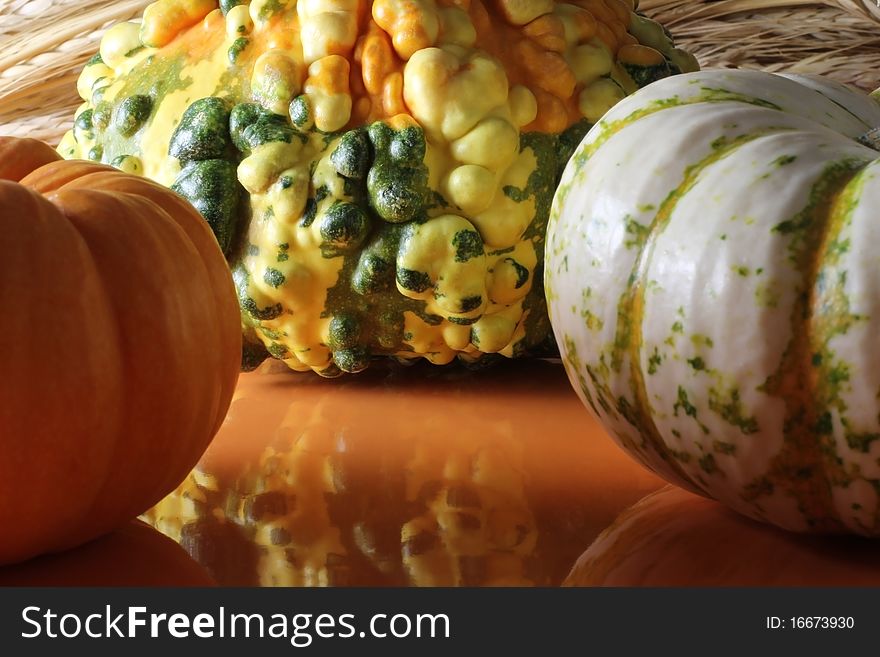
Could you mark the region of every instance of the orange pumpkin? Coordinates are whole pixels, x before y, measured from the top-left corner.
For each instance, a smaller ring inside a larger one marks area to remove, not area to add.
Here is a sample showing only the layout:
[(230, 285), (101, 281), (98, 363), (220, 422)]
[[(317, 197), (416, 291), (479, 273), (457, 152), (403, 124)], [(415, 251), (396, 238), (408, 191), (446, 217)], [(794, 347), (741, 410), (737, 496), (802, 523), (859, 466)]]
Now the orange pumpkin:
[(174, 489), (200, 457), (223, 420), (237, 379), (240, 362), (240, 315), (228, 266), (208, 226), (191, 205), (164, 187), (95, 163), (61, 161), (49, 148), (34, 141), (0, 137), (0, 373), (0, 563), (8, 563), (77, 545), (126, 523)]
[(746, 519), (716, 502), (673, 487), (666, 487), (649, 495), (621, 514), (615, 522), (601, 534), (579, 559), (565, 581), (567, 586), (835, 586), (880, 586), (880, 555), (876, 543), (862, 537), (846, 536), (808, 536), (789, 533)]
[(171, 539), (139, 520), (132, 520), (121, 528), (78, 547), (57, 554), (43, 555), (22, 563), (0, 567), (0, 587), (27, 586), (150, 587), (194, 587), (217, 586), (206, 570), (189, 556), (186, 551)]

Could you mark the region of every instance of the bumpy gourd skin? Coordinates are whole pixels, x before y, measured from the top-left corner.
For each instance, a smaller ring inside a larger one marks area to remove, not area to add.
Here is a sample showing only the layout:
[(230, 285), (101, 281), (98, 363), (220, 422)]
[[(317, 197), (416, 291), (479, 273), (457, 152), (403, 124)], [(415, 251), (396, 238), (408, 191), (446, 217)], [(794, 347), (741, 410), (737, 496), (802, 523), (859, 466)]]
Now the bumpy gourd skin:
[(160, 0), (147, 7), (142, 23), (123, 23), (110, 29), (77, 84), (84, 103), (58, 150), (66, 157), (86, 157), (154, 178), (189, 199), (209, 222), (230, 261), (239, 293), (246, 344), (243, 363), (248, 368), (270, 354), (297, 370), (313, 370), (325, 376), (363, 370), (375, 355), (428, 359), (441, 365), (459, 357), (473, 364), (494, 353), (511, 357), (554, 350), (542, 286), (543, 238), (550, 205), (562, 166), (589, 126), (625, 95), (662, 76), (696, 68), (695, 59), (675, 48), (663, 28), (638, 14), (626, 0), (580, 0), (567, 5), (547, 0), (299, 0)]

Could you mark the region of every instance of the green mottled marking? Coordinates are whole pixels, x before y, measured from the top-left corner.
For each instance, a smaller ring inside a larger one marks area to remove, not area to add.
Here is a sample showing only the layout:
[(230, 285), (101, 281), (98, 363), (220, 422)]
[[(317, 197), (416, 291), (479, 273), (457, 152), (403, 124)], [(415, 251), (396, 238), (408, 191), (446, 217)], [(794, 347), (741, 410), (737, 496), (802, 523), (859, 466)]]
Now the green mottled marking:
[(517, 278), (514, 288), (518, 289), (522, 288), (528, 281), (530, 277), (530, 273), (528, 269), (512, 258), (506, 258), (505, 262), (513, 266), (516, 273)]
[(721, 454), (728, 455), (735, 455), (737, 450), (735, 444), (718, 440), (714, 440), (712, 444), (714, 451)]
[(625, 248), (630, 249), (634, 248), (641, 249), (647, 241), (650, 231), (650, 227), (639, 223), (632, 216), (628, 215), (624, 218), (625, 226), (625, 230), (627, 237), (624, 243)]
[(86, 133), (90, 133), (93, 128), (93, 117), (94, 109), (87, 109), (80, 113), (76, 118), (74, 122), (74, 127), (77, 129)]
[(144, 124), (151, 114), (153, 106), (153, 100), (148, 95), (138, 94), (125, 98), (116, 108), (113, 121), (115, 127), (119, 134), (125, 137), (130, 137)]
[(678, 416), (679, 411), (682, 411), (687, 417), (692, 418), (703, 433), (708, 434), (710, 429), (699, 420), (697, 408), (691, 403), (687, 393), (683, 386), (678, 386), (678, 391), (676, 401), (672, 408), (673, 415)]
[(659, 352), (659, 348), (655, 346), (652, 354), (648, 360), (648, 375), (654, 375), (663, 361), (663, 356)]
[(502, 193), (516, 203), (521, 203), (528, 198), (524, 191), (514, 186), (510, 185), (505, 185), (502, 189)]
[(522, 303), (525, 330), (523, 338), (514, 345), (513, 357), (528, 355), (541, 357), (558, 353), (549, 319), (544, 284), (544, 241), (557, 182), (565, 163), (559, 160), (560, 144), (556, 137), (542, 133), (523, 133), (520, 138), (520, 152), (531, 151), (536, 163), (523, 190), (525, 200), (533, 202), (535, 210), (530, 222), (520, 239), (533, 242), (538, 259), (532, 274), (532, 286)]
[(483, 301), (482, 297), (476, 294), (475, 296), (465, 297), (460, 300), (460, 312), (465, 313), (475, 310), (481, 306)]
[(674, 406), (675, 415), (677, 416), (679, 409), (683, 410), (686, 415), (693, 418), (697, 418), (697, 408), (690, 403), (688, 397), (686, 390), (682, 386), (678, 386), (677, 395), (677, 400)]
[(234, 7), (243, 4), (245, 0), (220, 0), (220, 9), (224, 16)]
[(274, 288), (278, 288), (283, 285), (286, 279), (284, 275), (279, 270), (272, 268), (267, 268), (264, 274), (263, 280), (268, 285)]
[(241, 55), (250, 44), (250, 39), (244, 37), (240, 37), (235, 39), (228, 49), (227, 54), (228, 61), (233, 65), (236, 65)]
[(239, 300), (240, 306), (252, 320), (261, 321), (267, 321), (275, 319), (283, 314), (283, 306), (279, 303), (268, 307), (260, 308), (250, 294), (250, 278), (243, 264), (239, 263), (240, 264), (233, 269), (232, 274)]
[(366, 177), (372, 158), (372, 151), (370, 142), (366, 132), (362, 127), (344, 133), (330, 157), (330, 161), (339, 174), (347, 178), (360, 180)]
[(405, 289), (417, 293), (422, 293), (433, 287), (433, 283), (428, 273), (424, 272), (420, 272), (404, 268), (397, 268), (396, 279), (399, 285)]
[[(659, 99), (634, 111), (630, 115), (612, 122), (602, 120), (597, 124), (600, 128), (599, 134), (589, 145), (573, 156), (578, 168), (582, 168), (592, 155), (613, 136), (630, 125), (645, 117), (666, 109), (700, 103), (712, 103), (735, 102), (782, 111), (781, 107), (765, 100), (732, 92), (728, 90), (703, 87), (700, 93), (690, 98), (684, 99), (677, 96), (664, 99)], [(726, 146), (720, 142), (712, 145), (715, 150), (726, 150)]]
[(602, 319), (594, 314), (588, 309), (582, 309), (581, 315), (585, 321), (585, 324), (590, 331), (597, 331), (603, 329), (604, 323)]
[(708, 405), (710, 410), (715, 413), (726, 422), (740, 429), (743, 434), (750, 435), (758, 432), (759, 428), (756, 418), (746, 415), (740, 398), (740, 393), (738, 388), (721, 389), (716, 387), (710, 387), (709, 392)]
[(291, 102), (289, 108), (289, 113), (291, 121), (293, 125), (304, 130), (312, 121), (311, 105), (307, 96), (301, 95), (294, 98)]
[(664, 59), (660, 62), (653, 65), (645, 65), (622, 62), (622, 66), (639, 88), (641, 88), (659, 80), (670, 76), (673, 72), (673, 68), (668, 60)]
[(797, 160), (797, 156), (791, 155), (787, 155), (785, 156), (781, 156), (775, 159), (772, 163), (774, 166), (781, 167), (791, 164)]
[(361, 328), (359, 323), (355, 317), (351, 315), (346, 314), (344, 315), (338, 315), (332, 318), (329, 325), (329, 345), (333, 350), (353, 348), (358, 344), (361, 333)]
[(112, 120), (112, 106), (109, 102), (103, 101), (94, 108), (92, 116), (92, 126), (97, 130), (102, 132), (108, 128)]
[(232, 246), (237, 227), (238, 209), (241, 196), (235, 165), (223, 158), (201, 161), (192, 161), (184, 167), (171, 188), (188, 200), (202, 215), (208, 223), (223, 251), (228, 254)]
[(701, 356), (697, 356), (687, 360), (688, 364), (696, 371), (701, 371), (705, 369), (705, 363)]
[(216, 97), (207, 97), (195, 101), (187, 107), (170, 138), (168, 153), (185, 164), (189, 162), (217, 159), (228, 159), (228, 152), (231, 142), (229, 133), (230, 107), (226, 100)]
[[(783, 448), (771, 463), (764, 478), (772, 490), (780, 487), (797, 502), (799, 510), (810, 527), (817, 530), (834, 531), (840, 529), (829, 486), (818, 484), (826, 477), (840, 485), (849, 485), (852, 475), (845, 471), (837, 454), (831, 409), (838, 409), (845, 423), (841, 387), (848, 377), (847, 363), (837, 360), (828, 343), (834, 336), (844, 333), (861, 318), (850, 313), (845, 287), (846, 272), (837, 265), (841, 254), (830, 248), (851, 222), (864, 178), (860, 173), (867, 166), (868, 160), (852, 158), (830, 163), (812, 186), (807, 204), (802, 211), (774, 227), (774, 231), (788, 238), (788, 258), (800, 276), (790, 316), (790, 341), (785, 349), (780, 366), (760, 388), (765, 392), (785, 401)], [(753, 485), (745, 499), (755, 503), (764, 489)], [(817, 481), (817, 469), (824, 473)], [(810, 374), (810, 369), (817, 371), (817, 377)]]
[(366, 178), (367, 190), (372, 208), (384, 220), (391, 223), (402, 223), (423, 219), (431, 196), (428, 185), (428, 170), (423, 160), (426, 152), (425, 133), (419, 128), (409, 126), (397, 132), (385, 123), (376, 122), (366, 130), (373, 148), (374, 159)]
[(708, 474), (714, 474), (720, 472), (715, 461), (714, 454), (708, 452), (697, 461), (701, 469)]
[[(601, 416), (587, 382), (583, 375), (584, 369), (577, 352), (577, 349), (572, 339), (569, 335), (565, 335), (563, 339), (564, 344), (563, 357), (567, 362), (568, 366), (568, 371), (576, 373), (578, 380), (579, 387), (589, 406), (597, 417)], [(473, 331), (472, 333), (472, 342), (473, 340)]]
[(330, 195), (330, 191), (326, 185), (322, 185), (316, 189), (314, 197), (308, 199), (300, 222), (300, 226), (305, 227), (309, 227), (313, 222), (316, 217), (319, 204)]
[[(776, 133), (778, 129), (769, 128), (744, 135), (720, 140), (703, 160), (687, 168), (680, 184), (667, 195), (647, 229), (647, 237), (635, 261), (630, 278), (631, 283), (622, 294), (617, 307), (617, 327), (611, 351), (611, 369), (620, 372), (626, 354), (632, 363), (639, 363), (642, 346), (642, 319), (647, 282), (647, 273), (658, 237), (668, 224), (678, 203), (696, 184), (704, 170), (731, 154), (744, 145), (767, 134)], [(654, 411), (648, 397), (644, 378), (646, 373), (634, 366), (631, 371), (631, 387), (633, 403), (633, 424), (654, 446), (654, 451), (665, 459), (670, 468), (684, 480), (688, 480), (680, 465), (668, 452), (663, 439), (653, 420)], [(677, 415), (681, 412), (695, 420), (705, 434), (709, 429), (700, 422), (696, 415), (696, 409), (689, 401), (684, 387), (679, 387), (677, 400), (672, 411)], [(684, 333), (684, 322), (676, 319), (671, 328), (672, 333), (666, 341), (672, 347), (675, 343), (675, 335)], [(649, 111), (627, 121), (632, 122)], [(653, 107), (653, 112), (662, 108)]]
[(267, 350), (272, 357), (283, 360), (291, 357), (290, 353), (286, 346), (280, 343), (276, 342), (272, 342), (267, 346)]
[(319, 231), (322, 238), (322, 255), (327, 258), (337, 257), (360, 246), (366, 238), (370, 228), (370, 222), (365, 211), (355, 203), (337, 200), (327, 210), (321, 218)]
[(479, 233), (473, 230), (462, 230), (455, 233), (452, 240), (452, 244), (455, 248), (455, 262), (466, 262), (474, 258), (484, 255), (484, 246), (483, 241)]
[(263, 21), (267, 20), (276, 13), (286, 8), (286, 0), (267, 0), (260, 8), (258, 15), (259, 19)]

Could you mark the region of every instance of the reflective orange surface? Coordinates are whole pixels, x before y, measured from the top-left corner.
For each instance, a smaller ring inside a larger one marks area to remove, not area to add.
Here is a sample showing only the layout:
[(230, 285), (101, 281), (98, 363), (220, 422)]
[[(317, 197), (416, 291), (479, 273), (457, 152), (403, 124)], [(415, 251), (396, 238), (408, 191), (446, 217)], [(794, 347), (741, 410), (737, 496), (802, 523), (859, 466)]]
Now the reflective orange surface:
[(716, 502), (670, 486), (648, 496), (622, 514), (581, 556), (565, 582), (569, 586), (614, 586), (618, 587), (705, 586), (723, 587), (738, 586), (786, 587), (797, 586), (829, 587), (880, 586), (880, 550), (876, 540), (857, 536), (824, 536), (796, 534), (758, 523), (739, 515)]
[(19, 564), (0, 567), (0, 587), (30, 586), (151, 587), (213, 586), (217, 584), (202, 566), (196, 562), (177, 544), (153, 528), (136, 519), (117, 530), (76, 548), (55, 554), (47, 554)]
[(280, 370), (274, 365), (241, 377), (227, 420), (199, 465), (177, 491), (148, 514), (147, 519), (176, 540), (223, 585), (559, 585), (585, 547), (624, 509), (663, 483), (629, 459), (609, 439), (576, 398), (558, 362), (509, 362), (478, 372), (425, 365), (376, 367), (360, 375), (332, 380)]

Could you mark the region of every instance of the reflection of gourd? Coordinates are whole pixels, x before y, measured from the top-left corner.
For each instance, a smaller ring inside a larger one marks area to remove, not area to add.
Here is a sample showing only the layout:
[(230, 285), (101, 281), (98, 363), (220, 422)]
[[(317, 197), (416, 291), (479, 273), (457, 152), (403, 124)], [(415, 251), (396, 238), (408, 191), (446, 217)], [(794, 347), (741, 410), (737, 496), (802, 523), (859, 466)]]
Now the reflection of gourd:
[(877, 586), (880, 582), (880, 558), (874, 542), (858, 537), (826, 537), (793, 535), (739, 516), (718, 503), (673, 487), (667, 487), (648, 496), (623, 513), (582, 555), (565, 581), (567, 586)]
[(536, 574), (529, 572), (530, 560), (536, 558), (537, 527), (526, 496), (522, 459), (522, 446), (513, 439), (510, 423), (505, 422), (495, 427), (499, 434), (481, 444), (461, 435), (447, 436), (451, 444), (447, 453), (425, 454), (437, 445), (435, 441), (418, 447), (407, 468), (407, 499), (424, 499), (424, 511), (406, 522), (401, 533), (403, 562), (413, 583), (424, 586), (497, 584), (534, 585)]
[[(392, 582), (407, 579), (419, 585), (491, 584), (496, 583), (535, 584), (525, 573), (524, 562), (534, 553), (536, 528), (526, 500), (522, 472), (511, 459), (511, 447), (519, 447), (508, 435), (473, 443), (472, 438), (434, 435), (429, 425), (412, 449), (402, 446), (413, 439), (394, 426), (381, 440), (395, 443), (388, 451), (390, 461), (382, 471), (389, 475), (378, 491), (368, 488), (380, 482), (362, 479), (361, 452), (371, 448), (361, 436), (333, 429), (334, 424), (344, 427), (356, 426), (357, 418), (336, 405), (336, 395), (327, 393), (309, 413), (304, 408), (310, 401), (294, 402), (274, 441), (223, 497), (214, 477), (193, 473), (180, 492), (186, 503), (173, 512), (192, 517), (206, 503), (211, 515), (221, 514), (261, 549), (257, 567), (261, 585), (325, 585), (346, 583), (350, 561), (364, 560)], [(296, 426), (307, 427), (296, 436)]]
[[(424, 382), (425, 372), (404, 370), (379, 379), (380, 371), (340, 385), (294, 375), (245, 374), (228, 421), (244, 428), (237, 440), (222, 431), (212, 450), (253, 450), (224, 459), (231, 469), (210, 454), (182, 486), (147, 515), (152, 523), (181, 542), (213, 571), (221, 583), (260, 583), (264, 585), (538, 585), (558, 583), (584, 545), (623, 507), (657, 484), (614, 450), (609, 463), (620, 482), (636, 483), (613, 503), (600, 497), (573, 502), (573, 495), (556, 497), (556, 506), (547, 505), (545, 470), (550, 468), (534, 429), (521, 430), (519, 394), (510, 399), (493, 394), (491, 382), (502, 383), (505, 374), (477, 373), (457, 381), (451, 373)], [(530, 369), (539, 382), (514, 384), (519, 390), (554, 380), (557, 390), (568, 392), (561, 368)], [(259, 408), (270, 409), (265, 431), (245, 428)], [(565, 394), (566, 407), (585, 417), (574, 395)], [(394, 414), (394, 421), (378, 424), (376, 408)], [(429, 406), (437, 419), (427, 423), (420, 417)], [(511, 409), (506, 418), (493, 410), (496, 405)], [(561, 439), (562, 450), (581, 441)], [(265, 381), (276, 381), (275, 396)]]

